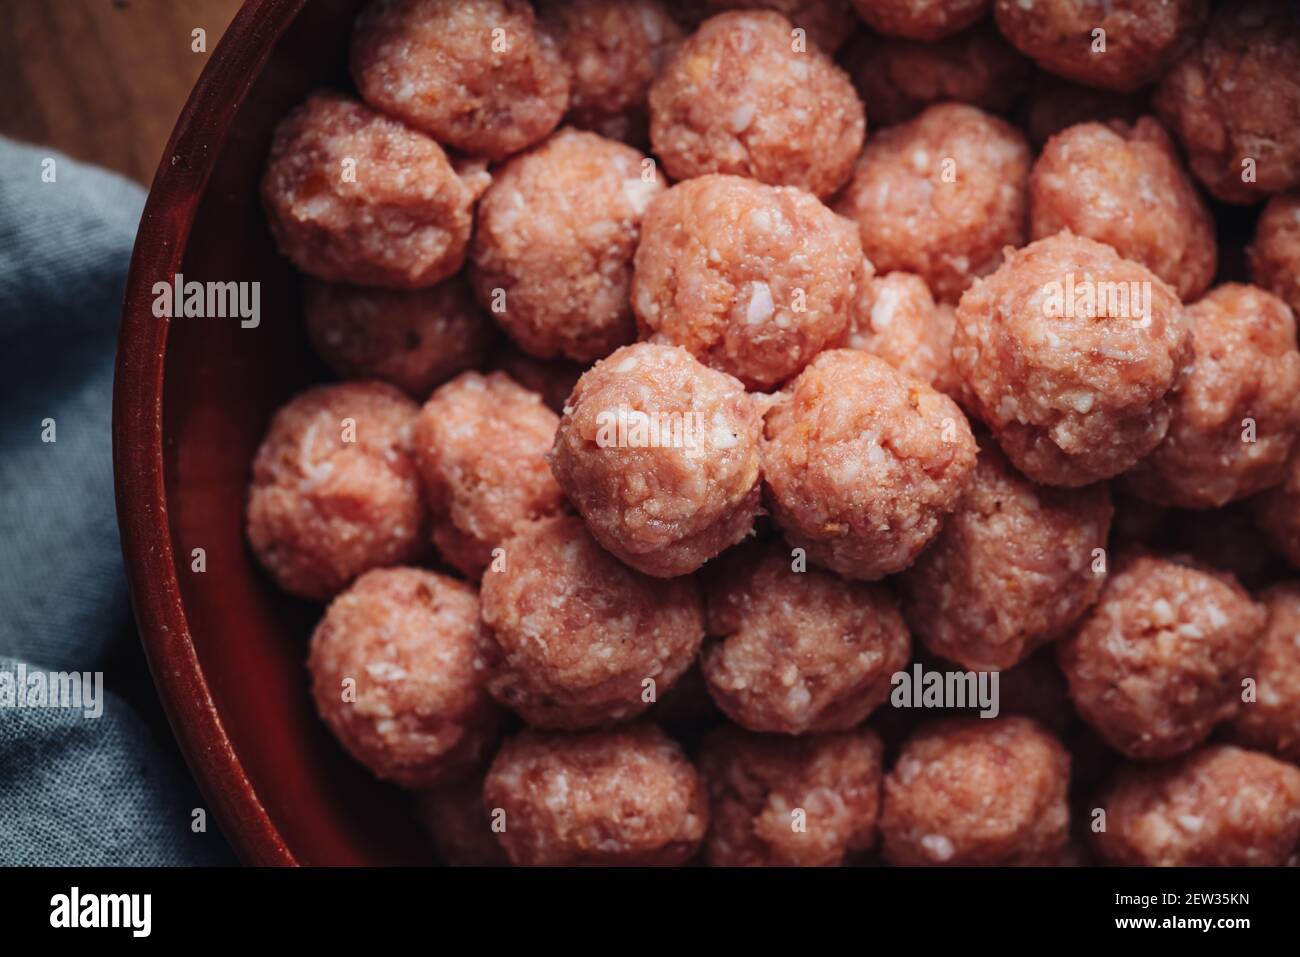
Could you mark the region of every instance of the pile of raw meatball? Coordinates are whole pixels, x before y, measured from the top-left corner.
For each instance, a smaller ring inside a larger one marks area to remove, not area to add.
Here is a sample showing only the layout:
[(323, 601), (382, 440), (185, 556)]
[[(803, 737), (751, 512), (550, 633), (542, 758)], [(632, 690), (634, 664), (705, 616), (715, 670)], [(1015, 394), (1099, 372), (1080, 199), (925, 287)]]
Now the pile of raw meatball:
[[(1276, 865), (1295, 861), (1300, 833), (1300, 117), (1300, 17), (1286, 0), (807, 0), (540, 0), (379, 0), (363, 10), (350, 37), (351, 89), (314, 92), (277, 127), (261, 187), (276, 245), (302, 274), (306, 335), (339, 381), (303, 391), (275, 414), (251, 469), (246, 532), (256, 557), (280, 589), (327, 605), (312, 638), (308, 664), (317, 710), (344, 748), (379, 778), (407, 789), (442, 858), (458, 864), (961, 865), (1057, 864)], [(998, 673), (999, 712), (898, 706), (895, 674)]]

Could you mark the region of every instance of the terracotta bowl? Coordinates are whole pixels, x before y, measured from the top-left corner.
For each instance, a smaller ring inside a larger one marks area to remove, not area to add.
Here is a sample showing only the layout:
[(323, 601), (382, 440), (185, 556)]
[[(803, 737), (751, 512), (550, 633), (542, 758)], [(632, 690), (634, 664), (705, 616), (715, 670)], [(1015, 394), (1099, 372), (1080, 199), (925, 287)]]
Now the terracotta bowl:
[[(118, 511), (126, 562), (140, 632), (167, 714), (210, 808), (244, 861), (259, 864), (416, 864), (433, 858), (402, 793), (379, 783), (344, 754), (314, 714), (304, 665), (307, 640), (321, 608), (279, 594), (258, 570), (243, 537), (244, 496), (251, 458), (275, 407), (325, 372), (313, 360), (299, 316), (297, 275), (274, 249), (260, 205), (257, 187), (275, 122), (312, 89), (322, 86), (347, 87), (346, 54), (349, 26), (363, 0), (247, 0), (213, 54), (177, 123), (149, 194), (130, 269), (118, 352), (113, 424)], [(257, 328), (241, 328), (238, 319), (154, 318), (152, 286), (181, 272), (186, 279), (261, 282), (261, 322)], [(192, 571), (194, 549), (205, 551), (206, 572)]]

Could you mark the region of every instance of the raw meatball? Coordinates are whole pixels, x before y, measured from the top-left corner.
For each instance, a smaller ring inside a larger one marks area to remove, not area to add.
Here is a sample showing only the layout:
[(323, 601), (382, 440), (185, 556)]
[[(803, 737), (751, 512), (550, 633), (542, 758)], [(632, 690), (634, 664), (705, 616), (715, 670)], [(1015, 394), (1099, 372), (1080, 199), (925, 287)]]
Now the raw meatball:
[(1296, 448), (1286, 466), (1283, 481), (1256, 498), (1253, 504), (1256, 522), (1266, 539), (1293, 567), (1300, 569), (1300, 447)]
[(431, 838), (442, 862), (458, 866), (501, 866), (510, 863), (492, 830), (492, 823), (483, 805), (483, 775), (479, 774), (467, 780), (431, 791), (420, 792), (416, 800), (416, 816)]
[(642, 213), (664, 186), (661, 177), (643, 167), (644, 155), (632, 148), (587, 132), (565, 129), (552, 136), (541, 146), (508, 162), (498, 173), (480, 203), (471, 255), (471, 278), (480, 301), (518, 346), (541, 359), (562, 355), (584, 363), (602, 357), (635, 337), (635, 325), (628, 301), (633, 255), (637, 248)]
[(544, 0), (539, 6), (540, 21), (556, 40), (570, 74), (570, 99), (568, 119), (575, 126), (631, 143), (644, 143), (648, 135), (648, 93), (651, 83), (683, 34), (661, 0)]
[(956, 511), (947, 520), (937, 539), (901, 577), (905, 616), (914, 633), (931, 652), (974, 671), (1011, 669), (1040, 646), (1058, 638), (1097, 600), (1105, 580), (1104, 551), (1113, 510), (1108, 489), (1103, 483), (1080, 489), (1059, 489), (1037, 486), (1016, 472), (995, 445), (981, 449), (973, 477)]
[(905, 569), (937, 533), (945, 516), (956, 507), (975, 465), (977, 446), (964, 415), (952, 400), (874, 356), (859, 351), (840, 349), (823, 352), (786, 391), (767, 417), (763, 449), (764, 476), (774, 516), (790, 544), (806, 550), (808, 559), (852, 579), (875, 580)]
[(709, 733), (700, 751), (700, 768), (709, 788), (712, 823), (705, 848), (705, 861), (711, 866), (840, 866), (851, 852), (869, 850), (875, 841), (880, 800), (882, 746), (876, 735), (868, 730), (818, 735), (796, 739), (777, 735), (755, 735), (729, 725)]
[(1217, 724), (1234, 715), (1265, 623), (1265, 613), (1229, 574), (1209, 572), (1152, 556), (1140, 556), (1115, 570), (1095, 607), (1077, 631), (1058, 645), (1058, 660), (1070, 686), (1070, 694), (1077, 711), (1113, 748), (1134, 759), (1165, 759), (1188, 751), (1200, 744)]
[(520, 522), (557, 512), (564, 507), (564, 498), (544, 459), (558, 427), (558, 417), (542, 404), (540, 396), (519, 386), (503, 373), (467, 372), (436, 390), (419, 413), (414, 435), (415, 453), (433, 518), (433, 540), (444, 560), (475, 580), (492, 560), (494, 551)]
[(388, 382), (416, 398), (424, 399), (431, 390), (459, 372), (480, 365), (492, 343), (494, 326), (479, 308), (467, 284), (457, 276), (425, 290), (398, 291), (305, 280), (303, 292), (303, 314), (312, 347), (330, 369), (344, 379), (370, 378)]
[(1188, 48), (1208, 15), (1208, 0), (1081, 0), (1039, 0), (1027, 4), (1021, 0), (996, 0), (993, 6), (997, 25), (1006, 38), (1045, 70), (1086, 85), (1124, 92), (1133, 91), (1156, 78)]
[(484, 786), (484, 803), (490, 814), (497, 807), (505, 812), (505, 829), (497, 836), (513, 864), (525, 866), (677, 866), (693, 858), (709, 825), (709, 807), (703, 782), (678, 745), (654, 725), (642, 724), (619, 729), (570, 734), (546, 734), (528, 730), (506, 742), (492, 764)]
[(1070, 756), (1057, 740), (1028, 717), (1011, 716), (991, 719), (959, 718), (927, 723), (906, 742), (894, 766), (885, 779), (881, 828), (884, 856), (890, 863), (902, 865), (1004, 866), (1052, 864), (1067, 844)]
[(948, 103), (929, 107), (916, 118), (876, 133), (863, 151), (852, 180), (836, 202), (836, 210), (858, 223), (864, 252), (880, 273), (899, 270), (917, 273), (940, 301), (956, 302), (974, 279), (992, 272), (1002, 260), (1004, 247), (1024, 244), (1027, 230), (1026, 184), (1031, 160), (1023, 135), (1003, 121), (968, 105)]
[(557, 126), (569, 103), (569, 74), (550, 36), (538, 29), (532, 9), (526, 0), (379, 0), (366, 8), (355, 24), (351, 47), (351, 71), (361, 95), (371, 105), (435, 136), (442, 144), (497, 161), (542, 139)]
[(301, 271), (325, 280), (403, 289), (432, 286), (460, 269), (470, 236), (473, 203), (486, 185), (486, 176), (477, 172), (462, 179), (436, 141), (347, 97), (330, 93), (315, 93), (277, 125), (261, 187), (269, 224), (279, 250)]
[(952, 393), (958, 384), (950, 361), (955, 319), (954, 311), (946, 304), (936, 305), (929, 289), (921, 278), (910, 273), (893, 272), (862, 282), (852, 315), (847, 343), (851, 348), (863, 350), (886, 360), (898, 370), (928, 383), (940, 391)]
[(702, 650), (701, 665), (711, 696), (728, 717), (751, 731), (794, 734), (847, 730), (858, 724), (890, 696), (892, 675), (908, 664), (912, 641), (891, 595), (882, 586), (851, 582), (816, 568), (794, 571), (790, 549), (779, 542), (729, 552), (708, 578), (706, 630), (713, 638)]
[(574, 386), (585, 370), (584, 365), (564, 359), (540, 360), (511, 346), (507, 346), (494, 357), (492, 368), (502, 372), (527, 389), (539, 394), (547, 406), (557, 413), (561, 413)]
[(1292, 581), (1267, 590), (1259, 597), (1267, 612), (1267, 625), (1250, 675), (1256, 679), (1256, 700), (1244, 702), (1232, 725), (1235, 736), (1245, 744), (1271, 752), (1294, 763), (1300, 763), (1300, 582)]
[(1052, 138), (1036, 161), (1030, 175), (1031, 228), (1034, 239), (1048, 237), (1065, 229), (1112, 246), (1121, 256), (1143, 264), (1188, 300), (1198, 297), (1209, 287), (1216, 270), (1217, 252), (1213, 221), (1206, 205), (1185, 172), (1171, 139), (1156, 120), (1144, 116), (1131, 127), (1121, 123), (1085, 123), (1069, 128)]
[(253, 552), (281, 589), (304, 598), (327, 600), (367, 569), (414, 560), (423, 549), (426, 514), (415, 464), (411, 457), (411, 431), (418, 407), (392, 386), (381, 383), (358, 382), (312, 388), (300, 394), (276, 413), (254, 459), (247, 508), (247, 534)]
[(713, 173), (724, 173), (750, 177), (771, 185), (798, 187), (825, 199), (847, 181), (865, 134), (865, 111), (847, 75), (813, 44), (798, 45), (790, 21), (775, 12), (751, 11), (724, 13), (708, 20), (678, 48), (650, 89), (650, 133), (653, 149), (674, 181)]
[(1278, 298), (1253, 286), (1232, 283), (1220, 286), (1185, 310), (1191, 325), (1195, 360), (1172, 401), (1173, 415), (1165, 440), (1125, 477), (1131, 492), (1158, 504), (1192, 508), (1217, 507), (1280, 483), (1300, 425), (1300, 354), (1296, 345), (1296, 325), (1290, 309)]
[(940, 40), (972, 25), (985, 16), (990, 8), (993, 0), (852, 0), (854, 7), (862, 19), (874, 30), (887, 36), (927, 41)]
[(476, 638), (479, 631), (479, 599), (471, 585), (419, 568), (389, 568), (369, 571), (332, 601), (312, 637), (308, 663), (316, 709), (348, 752), (380, 778), (410, 788), (427, 788), (452, 778), (484, 760), (499, 728), (502, 713), (488, 695), (474, 665)]
[(1283, 299), (1294, 312), (1300, 312), (1300, 191), (1276, 195), (1268, 200), (1258, 220), (1253, 242), (1248, 251), (1250, 274), (1253, 281)]
[(489, 692), (537, 728), (576, 729), (627, 719), (641, 713), (691, 666), (704, 636), (703, 611), (696, 583), (690, 578), (658, 582), (629, 569), (602, 549), (576, 517), (561, 515), (525, 524), (504, 545), (504, 565), (485, 574), (482, 589), (484, 636), (479, 652), (487, 670)]
[(631, 301), (643, 334), (685, 347), (707, 365), (738, 377), (749, 388), (767, 390), (797, 374), (816, 354), (843, 338), (864, 271), (862, 251), (854, 225), (832, 213), (814, 197), (797, 189), (772, 187), (734, 176), (705, 176), (675, 185), (651, 204), (646, 214), (635, 262)]
[(1048, 485), (1080, 486), (1117, 475), (1130, 467), (1162, 442), (1173, 414), (1170, 394), (1193, 355), (1183, 307), (1172, 289), (1142, 265), (1122, 258), (1108, 246), (1066, 231), (1011, 253), (996, 273), (975, 285), (960, 301), (954, 338), (953, 362), (963, 382), (963, 404), (988, 426), (1014, 465), (1033, 480)]
[(1271, 0), (1241, 0), (1220, 5), (1193, 49), (1164, 75), (1153, 97), (1153, 105), (1181, 141), (1194, 175), (1218, 198), (1230, 203), (1251, 204), (1270, 194), (1300, 186), (1300, 62), (1300, 8)]
[(1144, 93), (1124, 94), (1078, 85), (1041, 71), (1032, 78), (1026, 111), (1026, 128), (1032, 145), (1039, 150), (1053, 136), (1069, 127), (1088, 122), (1108, 123), (1114, 119), (1130, 125), (1150, 112), (1149, 99)]
[(640, 342), (617, 351), (583, 375), (569, 398), (549, 460), (559, 485), (583, 517), (596, 540), (624, 562), (647, 575), (666, 578), (691, 573), (709, 559), (750, 534), (761, 504), (760, 443), (764, 405), (732, 377), (704, 366), (679, 347)]
[(1093, 834), (1094, 847), (1106, 863), (1129, 866), (1281, 866), (1287, 862), (1300, 836), (1300, 769), (1264, 755), (1230, 746), (1209, 746), (1178, 760), (1152, 767), (1126, 765), (1098, 801), (1106, 813), (1106, 829)]
[(1027, 86), (1033, 66), (1005, 41), (989, 21), (937, 43), (930, 43), (882, 37), (864, 30), (844, 53), (845, 65), (864, 103), (869, 105), (871, 122), (880, 126), (909, 119), (931, 104), (949, 100), (967, 103), (996, 113), (1008, 112)]

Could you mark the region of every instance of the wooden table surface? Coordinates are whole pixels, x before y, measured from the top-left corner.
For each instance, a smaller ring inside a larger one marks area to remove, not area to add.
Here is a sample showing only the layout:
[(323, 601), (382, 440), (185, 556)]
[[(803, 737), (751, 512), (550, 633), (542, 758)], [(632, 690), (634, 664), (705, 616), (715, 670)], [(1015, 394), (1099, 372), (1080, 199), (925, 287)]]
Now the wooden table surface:
[[(5, 101), (0, 110), (0, 134), (57, 148), (78, 159), (97, 163), (148, 184), (152, 179), (173, 124), (205, 62), (240, 5), (240, 0), (0, 0), (0, 86)], [(206, 52), (193, 52), (193, 30), (204, 29)]]

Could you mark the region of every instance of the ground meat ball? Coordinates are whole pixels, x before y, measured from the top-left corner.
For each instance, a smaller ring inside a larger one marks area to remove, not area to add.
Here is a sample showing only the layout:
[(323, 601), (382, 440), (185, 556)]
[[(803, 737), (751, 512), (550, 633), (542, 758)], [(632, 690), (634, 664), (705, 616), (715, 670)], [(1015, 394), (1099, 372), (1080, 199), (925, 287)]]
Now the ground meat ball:
[(1029, 717), (1012, 716), (992, 719), (960, 718), (927, 723), (908, 740), (885, 781), (881, 828), (884, 856), (889, 862), (902, 865), (1004, 866), (1052, 864), (1068, 842), (1068, 790), (1071, 758), (1059, 742)]
[(1259, 496), (1253, 503), (1257, 525), (1271, 545), (1295, 568), (1300, 569), (1300, 446), (1293, 453), (1286, 466), (1282, 482)]
[[(1270, 194), (1300, 185), (1300, 66), (1300, 12), (1291, 4), (1252, 0), (1220, 4), (1207, 29), (1190, 52), (1166, 73), (1153, 97), (1153, 105), (1184, 145), (1193, 174), (1217, 197), (1229, 203), (1251, 204)], [(1243, 161), (1254, 159), (1254, 182), (1243, 181)]]
[(1232, 724), (1233, 734), (1245, 744), (1271, 752), (1294, 763), (1300, 763), (1300, 582), (1292, 581), (1266, 590), (1259, 598), (1267, 612), (1267, 623), (1258, 653), (1250, 672), (1256, 681), (1256, 699), (1243, 704)]
[(796, 738), (752, 734), (727, 725), (707, 735), (699, 757), (701, 771), (708, 784), (713, 822), (704, 851), (709, 866), (840, 866), (850, 852), (868, 850), (875, 842), (880, 796), (882, 744), (873, 732), (864, 730)]
[(1280, 866), (1286, 863), (1300, 836), (1300, 769), (1264, 755), (1230, 746), (1209, 746), (1175, 761), (1151, 767), (1125, 766), (1097, 802), (1106, 812), (1106, 829), (1093, 834), (1094, 847), (1106, 863), (1130, 866)]
[(993, 0), (852, 0), (853, 5), (861, 18), (874, 30), (887, 36), (926, 41), (937, 41), (965, 29), (984, 17), (990, 8)]
[(711, 696), (728, 717), (752, 731), (794, 734), (846, 730), (858, 724), (889, 697), (891, 675), (908, 665), (911, 639), (891, 595), (881, 586), (850, 582), (814, 567), (795, 572), (789, 547), (776, 543), (731, 551), (711, 573), (707, 593), (706, 630), (714, 639), (703, 648), (701, 665)]
[(642, 241), (636, 254), (631, 300), (643, 334), (685, 347), (705, 364), (738, 377), (749, 388), (767, 390), (798, 373), (819, 352), (843, 338), (863, 274), (862, 250), (852, 224), (833, 214), (815, 198), (797, 189), (770, 187), (735, 176), (706, 176), (675, 185), (650, 205), (642, 227)]
[(1281, 482), (1300, 426), (1300, 354), (1296, 345), (1296, 325), (1290, 309), (1278, 298), (1253, 286), (1233, 283), (1220, 286), (1185, 310), (1191, 324), (1195, 359), (1173, 400), (1173, 418), (1164, 441), (1125, 477), (1132, 492), (1158, 504), (1194, 508), (1218, 507)]
[(960, 301), (954, 338), (953, 362), (962, 380), (964, 405), (988, 426), (1015, 466), (1033, 480), (1048, 485), (1079, 486), (1120, 474), (1156, 447), (1165, 436), (1173, 413), (1170, 393), (1191, 358), (1190, 336), (1181, 305), (1173, 290), (1141, 264), (1120, 258), (1110, 247), (1065, 231), (1012, 253), (995, 274), (976, 284)]
[(754, 9), (775, 11), (791, 22), (793, 27), (804, 29), (808, 38), (820, 49), (833, 53), (850, 37), (859, 22), (851, 6), (851, 0), (704, 0), (704, 5), (712, 13), (742, 9)]
[(260, 190), (277, 247), (301, 271), (326, 280), (403, 289), (427, 287), (455, 273), (462, 265), (472, 225), (472, 205), (487, 181), (480, 173), (461, 179), (437, 142), (342, 95), (318, 92), (285, 118), (276, 129)]
[[(1192, 44), (1208, 13), (1208, 0), (1163, 0), (1157, 4), (1147, 0), (1039, 0), (1027, 4), (1021, 0), (996, 0), (993, 11), (999, 28), (1009, 41), (1046, 70), (1086, 85), (1119, 91), (1133, 91), (1156, 78)], [(1094, 36), (1094, 30), (1104, 30), (1104, 50), (1093, 48), (1100, 38)]]
[(846, 74), (813, 44), (797, 50), (790, 21), (774, 12), (747, 11), (721, 14), (708, 20), (678, 48), (651, 88), (649, 96), (652, 148), (674, 181), (716, 172), (747, 176), (772, 185), (796, 186), (825, 199), (847, 181), (866, 132), (863, 106)]
[(1257, 223), (1254, 240), (1248, 251), (1250, 274), (1253, 281), (1283, 299), (1294, 312), (1300, 312), (1300, 191), (1274, 196), (1268, 201)]
[(469, 577), (477, 579), (492, 559), (492, 553), (520, 522), (559, 511), (564, 506), (563, 494), (555, 483), (545, 459), (559, 421), (557, 416), (543, 405), (539, 396), (519, 386), (503, 373), (467, 372), (436, 390), (420, 412), (415, 428), (414, 448), (433, 518), (433, 540), (443, 558)]
[(1214, 279), (1217, 257), (1214, 223), (1205, 204), (1184, 171), (1172, 141), (1156, 120), (1144, 116), (1133, 125), (1089, 123), (1073, 126), (1052, 138), (1036, 161), (1030, 175), (1031, 228), (1034, 239), (1051, 236), (1065, 229), (1112, 246), (1121, 256), (1144, 264), (1188, 301), (1201, 295)]
[(705, 367), (680, 347), (640, 343), (618, 350), (582, 376), (569, 399), (549, 460), (555, 477), (597, 541), (627, 564), (646, 574), (666, 578), (689, 573), (751, 533), (761, 500), (759, 447), (764, 405), (731, 376)]
[(709, 825), (709, 809), (704, 783), (679, 746), (655, 725), (643, 724), (618, 729), (569, 734), (546, 734), (527, 730), (506, 742), (493, 762), (484, 786), (484, 803), (489, 812), (504, 810), (505, 829), (497, 836), (513, 864), (524, 866), (674, 866), (684, 864), (695, 854)]
[(398, 291), (306, 280), (303, 291), (303, 316), (313, 348), (329, 368), (342, 378), (370, 378), (387, 382), (422, 400), (431, 390), (455, 374), (481, 364), (494, 338), (494, 327), (479, 308), (467, 284), (457, 277), (424, 290)]
[(1035, 485), (1015, 471), (996, 447), (988, 444), (980, 453), (974, 474), (957, 510), (949, 517), (934, 544), (903, 574), (904, 612), (913, 631), (932, 653), (976, 671), (1003, 670), (1020, 663), (1038, 647), (1057, 638), (1098, 598), (1105, 580), (1104, 553), (1099, 567), (1094, 550), (1105, 550), (1112, 508), (1107, 487), (1100, 484), (1081, 489), (1056, 489)]
[(538, 9), (542, 25), (555, 37), (570, 74), (570, 101), (568, 119), (573, 125), (628, 142), (643, 143), (648, 135), (647, 95), (650, 85), (683, 33), (661, 0), (543, 0)]
[(1002, 259), (1004, 246), (1024, 244), (1027, 230), (1026, 184), (1031, 159), (1023, 135), (1003, 121), (965, 104), (940, 104), (928, 108), (915, 119), (883, 130), (869, 141), (860, 158), (853, 179), (837, 201), (835, 209), (858, 223), (864, 251), (879, 272), (908, 271), (921, 275), (937, 299), (955, 302), (974, 279), (994, 271)]
[(431, 791), (420, 792), (416, 800), (416, 816), (432, 840), (441, 862), (457, 866), (499, 866), (508, 864), (508, 859), (492, 830), (492, 823), (483, 804), (483, 775), (479, 774), (466, 780)]
[(476, 638), (479, 631), (479, 600), (472, 586), (420, 568), (389, 568), (369, 571), (332, 601), (312, 637), (308, 663), (316, 709), (348, 752), (380, 778), (410, 788), (427, 788), (454, 777), (483, 760), (499, 729), (502, 713), (487, 694), (474, 664)]
[(1144, 93), (1124, 94), (1079, 85), (1040, 71), (1032, 80), (1026, 111), (1026, 128), (1032, 145), (1039, 149), (1054, 135), (1072, 126), (1087, 122), (1108, 123), (1115, 119), (1130, 125), (1150, 111), (1148, 98)]
[(568, 72), (551, 37), (539, 29), (527, 0), (378, 0), (364, 11), (355, 24), (351, 47), (351, 71), (362, 97), (371, 105), (428, 132), (450, 147), (497, 160), (541, 140), (557, 126), (569, 103)]
[(1187, 752), (1201, 743), (1218, 723), (1232, 716), (1240, 703), (1240, 694), (1265, 623), (1265, 613), (1230, 575), (1205, 571), (1159, 558), (1142, 555), (1115, 569), (1099, 601), (1076, 633), (1058, 645), (1058, 660), (1070, 686), (1070, 695), (1079, 714), (1116, 750), (1136, 759), (1163, 759)]
[(703, 611), (696, 583), (689, 578), (661, 582), (641, 575), (616, 560), (597, 544), (577, 518), (565, 515), (525, 524), (504, 544), (504, 567), (485, 574), (482, 594), (485, 631), (479, 651), (489, 674), (488, 685), (491, 694), (537, 728), (577, 729), (630, 718), (642, 712), (691, 665), (703, 638)]
[(312, 388), (296, 397), (276, 413), (254, 459), (247, 511), (247, 535), (254, 554), (281, 588), (300, 597), (326, 600), (367, 569), (413, 560), (422, 550), (426, 515), (416, 468), (410, 456), (411, 430), (418, 407), (397, 390), (383, 383), (361, 382)]
[(641, 217), (653, 197), (664, 190), (662, 178), (650, 171), (643, 177), (643, 155), (635, 149), (587, 132), (568, 129), (558, 132), (539, 147), (510, 161), (500, 170), (480, 203), (471, 256), (471, 278), (480, 301), (521, 349), (543, 359), (562, 355), (584, 363), (602, 357), (635, 337), (635, 325), (628, 301), (633, 256), (639, 240)]
[(989, 21), (937, 43), (922, 42), (883, 37), (864, 30), (844, 53), (845, 66), (870, 112), (870, 121), (881, 126), (909, 119), (931, 104), (952, 99), (1002, 114), (1011, 108), (1027, 85), (1033, 66), (1004, 40)]
[(557, 413), (561, 413), (573, 388), (585, 369), (584, 365), (564, 359), (540, 360), (511, 346), (505, 346), (493, 359), (492, 368), (503, 372), (527, 389), (539, 394), (547, 406)]
[(851, 320), (847, 345), (883, 358), (900, 371), (925, 381), (941, 391), (950, 392), (957, 387), (951, 363), (951, 348), (955, 319), (952, 309), (937, 305), (924, 281), (911, 273), (894, 272), (862, 282)]
[(857, 351), (840, 349), (822, 353), (787, 390), (767, 418), (763, 448), (764, 475), (775, 519), (791, 545), (807, 550), (807, 558), (852, 579), (875, 580), (906, 568), (938, 531), (945, 516), (956, 507), (976, 462), (976, 442), (957, 404), (920, 381), (900, 373), (879, 358)]

